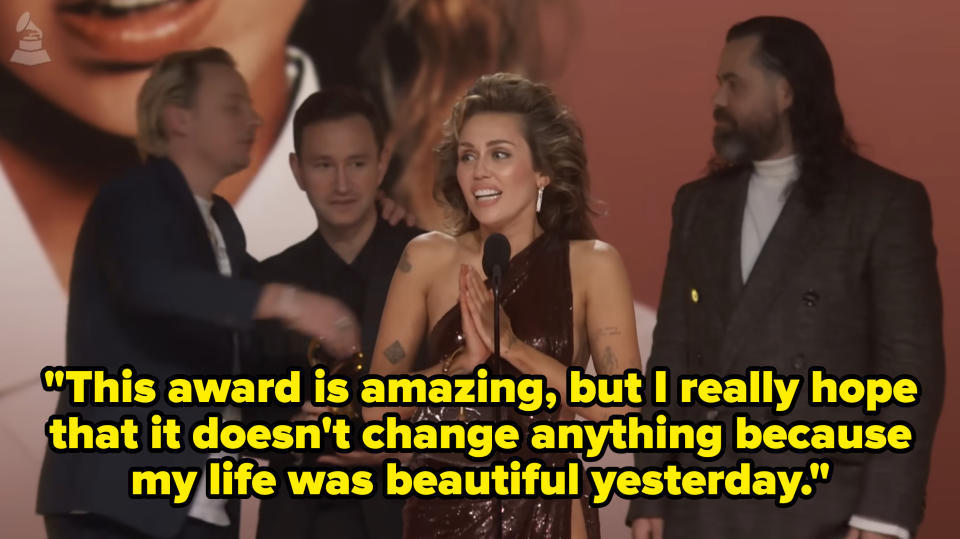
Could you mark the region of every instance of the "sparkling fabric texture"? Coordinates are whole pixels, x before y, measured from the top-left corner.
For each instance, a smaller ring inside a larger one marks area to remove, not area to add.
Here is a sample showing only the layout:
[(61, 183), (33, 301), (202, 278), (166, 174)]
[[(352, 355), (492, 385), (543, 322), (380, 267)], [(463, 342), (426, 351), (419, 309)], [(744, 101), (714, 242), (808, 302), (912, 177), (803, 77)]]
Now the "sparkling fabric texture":
[[(565, 539), (571, 537), (571, 506), (578, 502), (583, 509), (588, 539), (598, 539), (600, 534), (597, 510), (587, 504), (588, 484), (584, 477), (581, 482), (584, 493), (581, 499), (408, 499), (404, 507), (404, 539), (444, 538), (520, 539), (524, 538)], [(502, 286), (502, 303), (517, 336), (529, 345), (567, 365), (585, 367), (587, 355), (573, 359), (573, 304), (569, 265), (569, 242), (547, 234), (543, 234), (512, 258)], [(528, 425), (536, 421), (557, 420), (558, 412), (527, 416), (507, 407), (422, 407), (414, 412), (413, 421), (455, 421), (462, 417), (467, 421), (513, 421), (525, 435)], [(542, 460), (545, 467), (562, 468), (567, 460), (578, 458), (572, 453), (536, 454), (524, 446), (519, 451), (495, 456), (486, 462), (471, 461), (461, 454), (449, 453), (416, 454), (412, 460), (412, 466), (437, 468), (487, 466), (496, 461), (506, 462), (511, 457)], [(430, 364), (441, 361), (458, 349), (463, 343), (460, 308), (457, 304), (439, 320), (428, 336), (427, 349)], [(519, 372), (507, 362), (490, 358), (486, 364), (492, 374), (519, 376)], [(498, 531), (498, 525), (502, 526), (502, 536)], [(502, 518), (497, 518), (498, 508)]]

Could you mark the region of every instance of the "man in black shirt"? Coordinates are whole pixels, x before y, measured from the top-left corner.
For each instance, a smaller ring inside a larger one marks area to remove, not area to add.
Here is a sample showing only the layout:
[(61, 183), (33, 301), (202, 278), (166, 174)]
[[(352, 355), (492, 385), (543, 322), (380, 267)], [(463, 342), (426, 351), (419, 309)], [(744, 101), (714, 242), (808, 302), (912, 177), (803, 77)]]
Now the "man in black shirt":
[[(375, 107), (358, 93), (344, 88), (320, 91), (306, 99), (294, 116), (295, 152), (290, 155), (290, 165), (299, 186), (304, 190), (317, 216), (318, 228), (311, 236), (260, 264), (260, 279), (294, 284), (338, 298), (352, 309), (361, 325), (363, 357), (350, 362), (346, 372), (355, 378), (367, 372), (390, 282), (408, 241), (423, 231), (401, 224), (395, 226), (378, 216), (376, 197), (389, 160), (389, 151), (385, 146), (385, 128)], [(315, 538), (381, 538), (400, 537), (402, 500), (388, 500), (378, 495), (366, 500), (292, 499), (282, 493), (261, 503), (258, 537)], [(274, 372), (293, 367), (309, 368), (308, 355), (309, 338), (268, 323), (259, 328), (265, 370)], [(382, 457), (359, 451), (348, 454), (324, 455), (321, 462), (341, 466), (377, 466)], [(276, 469), (294, 463), (291, 456), (277, 456), (271, 461)], [(330, 371), (336, 363), (320, 358)]]

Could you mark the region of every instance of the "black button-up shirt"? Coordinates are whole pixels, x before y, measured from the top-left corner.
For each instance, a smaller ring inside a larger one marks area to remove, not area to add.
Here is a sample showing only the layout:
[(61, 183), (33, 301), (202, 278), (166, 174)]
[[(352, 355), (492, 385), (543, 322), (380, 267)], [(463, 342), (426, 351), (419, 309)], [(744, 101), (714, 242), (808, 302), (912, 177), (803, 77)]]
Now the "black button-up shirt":
[[(403, 225), (393, 226), (379, 218), (370, 238), (351, 263), (345, 262), (327, 243), (318, 231), (279, 254), (265, 260), (259, 265), (258, 276), (262, 282), (279, 282), (297, 285), (315, 292), (334, 297), (345, 303), (354, 312), (361, 326), (361, 348), (365, 358), (362, 372), (351, 370), (350, 374), (354, 376), (368, 372), (382, 313), (393, 274), (407, 243), (424, 231)], [(281, 372), (290, 367), (308, 367), (307, 353), (310, 339), (296, 332), (284, 329), (276, 320), (258, 324), (258, 336), (265, 372)], [(327, 365), (332, 366), (336, 362), (324, 361)]]

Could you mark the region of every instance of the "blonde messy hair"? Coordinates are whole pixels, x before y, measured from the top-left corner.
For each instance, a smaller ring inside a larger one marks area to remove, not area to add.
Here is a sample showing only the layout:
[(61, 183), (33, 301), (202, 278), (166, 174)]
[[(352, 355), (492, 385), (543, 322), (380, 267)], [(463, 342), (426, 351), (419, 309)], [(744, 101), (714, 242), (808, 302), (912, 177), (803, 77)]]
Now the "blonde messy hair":
[(168, 151), (168, 138), (164, 128), (162, 114), (165, 106), (172, 105), (183, 107), (191, 107), (200, 81), (199, 65), (204, 64), (220, 64), (235, 68), (235, 62), (229, 53), (220, 48), (209, 47), (203, 49), (177, 52), (169, 54), (158, 62), (141, 88), (137, 101), (137, 136), (136, 141), (141, 157), (165, 157)]

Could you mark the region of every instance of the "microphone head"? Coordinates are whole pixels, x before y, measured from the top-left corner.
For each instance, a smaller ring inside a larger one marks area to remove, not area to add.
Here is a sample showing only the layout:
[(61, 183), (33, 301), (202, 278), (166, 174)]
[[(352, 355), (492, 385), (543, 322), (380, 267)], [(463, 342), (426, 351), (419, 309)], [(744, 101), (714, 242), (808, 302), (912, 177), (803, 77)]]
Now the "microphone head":
[(511, 250), (509, 242), (503, 234), (496, 233), (489, 236), (486, 240), (484, 244), (482, 263), (484, 272), (488, 278), (493, 278), (494, 270), (494, 266), (499, 266), (501, 275), (505, 274), (507, 270), (510, 258)]

